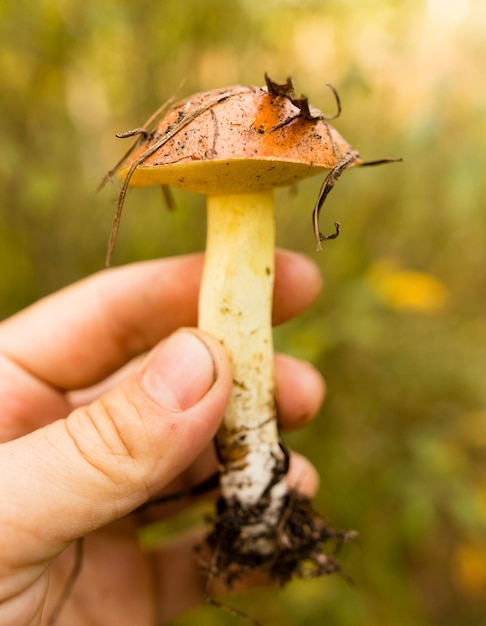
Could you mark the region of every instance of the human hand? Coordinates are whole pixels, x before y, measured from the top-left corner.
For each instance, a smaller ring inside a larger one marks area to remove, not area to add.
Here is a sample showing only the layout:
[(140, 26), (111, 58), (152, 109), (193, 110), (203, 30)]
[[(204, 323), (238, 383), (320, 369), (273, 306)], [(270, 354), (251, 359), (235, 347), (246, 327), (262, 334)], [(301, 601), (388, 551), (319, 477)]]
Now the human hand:
[[(55, 626), (85, 626), (89, 624), (150, 626), (170, 622), (182, 611), (205, 597), (192, 547), (202, 538), (199, 530), (149, 553), (140, 550), (136, 530), (149, 520), (165, 518), (192, 503), (193, 499), (132, 513), (147, 500), (194, 486), (214, 472), (216, 463), (211, 442), (222, 418), (231, 388), (231, 370), (221, 345), (213, 338), (191, 327), (196, 325), (198, 292), (202, 269), (202, 254), (145, 262), (98, 273), (43, 300), (0, 324), (0, 446), (0, 625), (5, 626), (45, 625), (72, 567), (73, 551), (68, 547), (79, 537), (85, 537), (83, 569)], [(283, 429), (299, 428), (315, 415), (325, 394), (322, 379), (312, 366), (283, 355), (276, 355), (276, 390), (279, 419)], [(306, 308), (320, 289), (320, 279), (316, 267), (303, 256), (279, 250), (276, 261), (274, 323), (286, 321)], [(311, 496), (319, 483), (315, 471), (301, 456), (292, 455), (289, 482)], [(137, 356), (152, 350), (142, 361)]]

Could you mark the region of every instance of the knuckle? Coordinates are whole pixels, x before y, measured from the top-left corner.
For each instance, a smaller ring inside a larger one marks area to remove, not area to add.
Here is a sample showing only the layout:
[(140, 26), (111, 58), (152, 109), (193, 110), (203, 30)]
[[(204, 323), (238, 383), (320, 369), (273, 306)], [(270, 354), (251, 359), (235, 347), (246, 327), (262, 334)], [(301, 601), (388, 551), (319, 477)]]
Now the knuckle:
[(71, 414), (66, 423), (66, 428), (80, 457), (91, 469), (122, 490), (135, 481), (140, 483), (139, 488), (148, 491), (143, 477), (146, 475), (148, 455), (142, 453), (148, 444), (148, 437), (143, 437), (144, 430), (138, 427), (143, 419), (138, 407), (124, 398), (122, 409), (119, 402), (110, 402), (109, 398), (100, 398), (89, 406), (78, 409)]

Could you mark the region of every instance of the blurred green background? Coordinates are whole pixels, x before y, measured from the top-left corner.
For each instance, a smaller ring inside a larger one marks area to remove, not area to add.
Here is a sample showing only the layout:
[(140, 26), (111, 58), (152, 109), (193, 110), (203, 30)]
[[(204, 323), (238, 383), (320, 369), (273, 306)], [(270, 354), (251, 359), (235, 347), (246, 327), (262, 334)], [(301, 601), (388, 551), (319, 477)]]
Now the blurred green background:
[[(323, 230), (337, 218), (343, 234), (316, 256), (310, 216), (321, 181), (314, 179), (278, 193), (278, 244), (310, 254), (321, 267), (327, 287), (308, 313), (276, 331), (277, 348), (311, 360), (326, 376), (329, 396), (315, 424), (286, 438), (291, 445), (314, 460), (323, 480), (316, 504), (336, 527), (358, 529), (361, 538), (342, 552), (342, 563), (356, 584), (353, 588), (338, 577), (293, 583), (282, 592), (254, 591), (233, 599), (268, 625), (391, 626), (483, 626), (486, 622), (486, 258), (486, 175), (486, 6), (482, 0), (232, 0), (57, 0), (0, 0), (0, 316), (5, 317), (45, 294), (102, 268), (119, 186), (113, 185), (96, 195), (96, 184), (127, 147), (114, 134), (138, 126), (168, 97), (235, 84), (262, 84), (265, 70), (278, 81), (290, 74), (316, 107), (332, 112), (334, 101), (325, 83), (335, 84), (343, 102), (343, 116), (334, 125), (366, 159), (402, 155), (405, 163), (346, 172), (324, 208)], [(204, 248), (203, 198), (177, 191), (177, 211), (166, 212), (157, 189), (130, 192), (113, 261), (115, 265)], [(181, 626), (238, 624), (238, 620), (209, 606), (188, 612), (176, 623)]]

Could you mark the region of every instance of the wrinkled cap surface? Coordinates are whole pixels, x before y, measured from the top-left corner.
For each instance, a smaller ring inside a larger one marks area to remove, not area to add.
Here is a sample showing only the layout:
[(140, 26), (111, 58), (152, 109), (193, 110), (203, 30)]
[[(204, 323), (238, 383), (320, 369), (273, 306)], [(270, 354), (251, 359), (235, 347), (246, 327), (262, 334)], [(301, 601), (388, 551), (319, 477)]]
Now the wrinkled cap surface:
[[(153, 185), (171, 185), (206, 194), (256, 192), (278, 186), (286, 186), (335, 166), (343, 155), (356, 152), (322, 116), (318, 119), (306, 119), (288, 97), (268, 95), (266, 88), (236, 86), (231, 88), (196, 94), (180, 102), (168, 111), (154, 129), (143, 139), (130, 159), (120, 170), (120, 175), (124, 180), (131, 167), (136, 167), (131, 174), (130, 185), (140, 186)], [(319, 111), (311, 109), (313, 118), (319, 116)]]

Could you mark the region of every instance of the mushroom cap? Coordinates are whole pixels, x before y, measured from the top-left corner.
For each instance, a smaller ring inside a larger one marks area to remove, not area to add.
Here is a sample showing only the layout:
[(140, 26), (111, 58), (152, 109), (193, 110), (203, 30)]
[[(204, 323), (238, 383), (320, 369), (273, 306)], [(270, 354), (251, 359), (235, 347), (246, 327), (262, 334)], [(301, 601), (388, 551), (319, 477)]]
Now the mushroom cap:
[[(206, 194), (217, 194), (259, 192), (273, 187), (290, 185), (302, 179), (334, 167), (345, 154), (358, 154), (327, 121), (318, 109), (310, 108), (312, 119), (304, 115), (285, 95), (270, 95), (266, 88), (235, 86), (230, 88), (196, 94), (174, 105), (147, 136), (143, 137), (128, 161), (119, 169), (122, 180), (130, 175), (129, 184), (134, 186), (171, 185)], [(362, 163), (358, 158), (354, 164)]]

